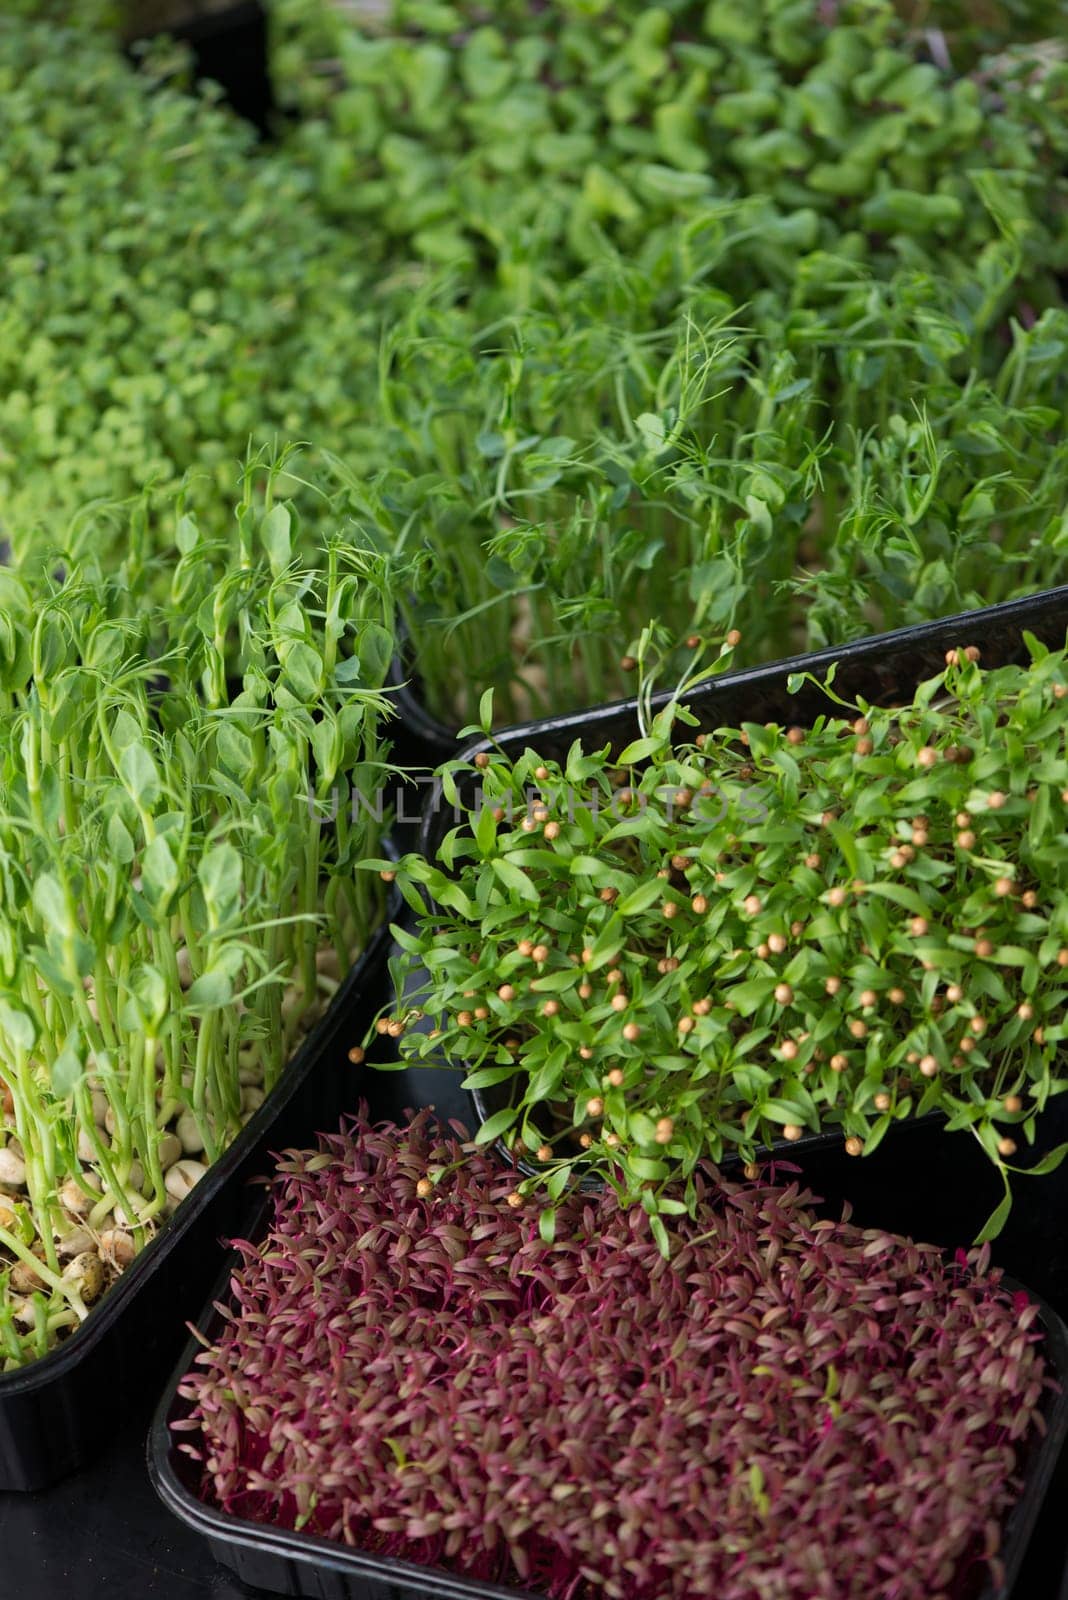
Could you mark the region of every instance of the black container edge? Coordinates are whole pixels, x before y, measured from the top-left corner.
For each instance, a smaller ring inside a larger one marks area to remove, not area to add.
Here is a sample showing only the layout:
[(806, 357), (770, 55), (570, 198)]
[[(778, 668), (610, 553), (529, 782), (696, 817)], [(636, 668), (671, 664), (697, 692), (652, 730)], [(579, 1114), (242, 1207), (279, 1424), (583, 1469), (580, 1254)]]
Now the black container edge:
[[(1023, 631), (1033, 631), (1043, 644), (1061, 648), (1068, 632), (1068, 584), (1020, 598), (750, 667), (714, 675), (678, 697), (708, 728), (742, 721), (791, 720), (800, 723), (837, 708), (819, 685), (833, 667), (835, 694), (876, 705), (895, 701), (944, 668), (944, 652), (953, 646), (980, 645), (984, 665), (1003, 665), (1020, 656)], [(563, 754), (572, 740), (588, 733), (608, 740), (620, 728), (637, 731), (637, 700), (632, 697), (496, 729), (491, 737), (462, 744), (432, 719), (406, 685), (399, 660), (391, 680), (403, 715), (411, 718), (416, 736), (438, 741), (446, 731), (444, 759), (468, 760), (480, 751), (495, 748), (515, 756), (528, 746), (550, 755), (554, 746)], [(424, 812), (420, 841), (422, 854), (433, 855), (444, 829), (438, 819), (444, 812), (440, 782), (436, 782)], [(803, 683), (796, 694), (789, 693), (788, 680), (799, 673), (813, 676), (818, 684)], [(671, 690), (653, 695), (654, 711), (672, 701)]]
[[(781, 1139), (756, 1148), (755, 1163), (762, 1166), (793, 1165), (808, 1156), (836, 1150), (843, 1144), (845, 1135), (838, 1127), (816, 1132), (807, 1132), (794, 1142)], [(493, 1143), (504, 1165), (512, 1166), (525, 1177), (537, 1177), (541, 1169), (525, 1155), (509, 1148), (502, 1136)], [(884, 1139), (892, 1139), (894, 1134), (916, 1127), (935, 1127), (945, 1120), (944, 1114), (935, 1111), (926, 1113), (920, 1118), (902, 1118), (887, 1129)], [(484, 1089), (477, 1088), (467, 1091), (478, 1127), (506, 1103), (503, 1099), (499, 1105), (492, 1104)], [(733, 1181), (740, 1178), (743, 1159), (737, 1151), (727, 1151), (716, 1165), (718, 1170)], [(604, 1182), (583, 1172), (579, 1166), (580, 1187), (591, 1193), (604, 1189)], [(506, 1081), (493, 1087), (507, 1088)]]

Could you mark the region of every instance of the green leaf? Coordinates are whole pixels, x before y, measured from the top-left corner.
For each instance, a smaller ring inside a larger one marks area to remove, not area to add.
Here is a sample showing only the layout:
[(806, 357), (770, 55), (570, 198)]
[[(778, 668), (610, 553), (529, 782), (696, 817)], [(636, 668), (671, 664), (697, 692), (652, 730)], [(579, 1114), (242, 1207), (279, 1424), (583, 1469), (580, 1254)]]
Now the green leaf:
[(147, 748), (142, 743), (131, 743), (123, 750), (119, 762), (119, 775), (131, 797), (141, 809), (147, 811), (158, 801), (161, 791), (161, 782), (156, 764)]
[(670, 1258), (670, 1242), (666, 1227), (660, 1216), (654, 1214), (649, 1217), (649, 1226), (663, 1258)]
[(555, 1169), (546, 1180), (546, 1189), (550, 1197), (554, 1202), (558, 1200), (568, 1185), (571, 1179), (570, 1169), (566, 1166), (562, 1166)]
[(1036, 1163), (1025, 1168), (1013, 1167), (1009, 1169), (1015, 1172), (1025, 1173), (1030, 1176), (1040, 1176), (1045, 1175), (1057, 1169), (1068, 1155), (1068, 1143), (1062, 1143), (1050, 1151)]
[(85, 1066), (73, 1048), (67, 1043), (52, 1062), (50, 1074), (52, 1089), (58, 1098), (69, 1099), (85, 1075)]
[(638, 1156), (631, 1154), (627, 1160), (627, 1168), (634, 1176), (643, 1181), (660, 1181), (666, 1179), (670, 1174), (670, 1168), (665, 1161)]
[(16, 1053), (26, 1054), (32, 1049), (36, 1041), (37, 1031), (31, 1016), (20, 1008), (12, 1005), (5, 1000), (0, 1000), (0, 1032)]
[(556, 1211), (554, 1206), (546, 1206), (541, 1210), (539, 1218), (539, 1235), (545, 1244), (552, 1244), (556, 1234)]
[(199, 541), (199, 531), (195, 520), (190, 514), (183, 514), (178, 520), (175, 532), (175, 543), (181, 555), (187, 555), (192, 553)]
[(1011, 1211), (1012, 1203), (1012, 1195), (1006, 1179), (1004, 1197), (989, 1217), (976, 1237), (975, 1244), (979, 1245), (997, 1238), (1003, 1230)]
[(476, 1134), (476, 1144), (488, 1144), (493, 1142), (510, 1130), (514, 1126), (517, 1115), (517, 1110), (511, 1107), (507, 1107), (489, 1117), (479, 1128)]
[(364, 681), (373, 688), (380, 688), (386, 679), (394, 651), (395, 640), (392, 632), (381, 624), (373, 621), (361, 624), (357, 638), (356, 649), (363, 671)]
[(65, 939), (70, 938), (75, 930), (65, 893), (58, 879), (53, 874), (45, 872), (39, 875), (35, 881), (32, 895), (34, 908), (47, 934), (54, 933)]
[(198, 866), (197, 874), (206, 902), (215, 915), (216, 921), (223, 921), (234, 909), (240, 896), (242, 884), (242, 864), (240, 855), (233, 846), (224, 843), (208, 851), (202, 858)]
[(209, 968), (195, 980), (187, 993), (186, 1000), (189, 1007), (201, 1011), (215, 1010), (229, 1005), (233, 998), (233, 983), (227, 972)]
[(314, 647), (303, 641), (298, 641), (289, 646), (284, 655), (284, 669), (286, 677), (297, 695), (307, 704), (314, 704), (321, 696), (324, 665), (322, 657)]
[(142, 857), (142, 878), (144, 891), (151, 904), (166, 908), (179, 885), (179, 872), (166, 834), (157, 834), (146, 847)]
[(571, 857), (568, 864), (571, 876), (598, 876), (609, 870), (608, 865), (598, 857), (582, 854)]
[(622, 917), (631, 916), (647, 909), (662, 898), (664, 885), (655, 879), (641, 883), (634, 889), (619, 899), (616, 904), (616, 911)]
[(635, 739), (619, 753), (618, 762), (620, 766), (632, 765), (648, 759), (663, 748), (664, 741), (660, 738), (648, 737)]
[(277, 578), (288, 566), (292, 558), (291, 537), (291, 517), (288, 507), (279, 501), (265, 515), (261, 524), (261, 537), (273, 575)]
[(537, 890), (527, 874), (507, 860), (499, 857), (490, 860), (490, 866), (505, 887), (511, 892), (518, 895), (526, 903), (536, 906), (540, 903)]
[(642, 437), (643, 444), (647, 450), (655, 453), (663, 449), (665, 440), (666, 432), (663, 420), (656, 414), (645, 412), (638, 415), (635, 419), (635, 423)]
[(120, 865), (128, 865), (134, 860), (135, 848), (133, 837), (116, 811), (109, 817), (106, 833), (109, 854), (114, 861)]
[(165, 980), (161, 972), (153, 966), (143, 964), (133, 975), (132, 988), (136, 995), (145, 1018), (150, 1026), (157, 1028), (166, 1016), (170, 1000), (170, 994)]
[(900, 883), (883, 881), (875, 881), (867, 885), (868, 892), (888, 900), (918, 915), (929, 917), (934, 914), (930, 905), (915, 891)]

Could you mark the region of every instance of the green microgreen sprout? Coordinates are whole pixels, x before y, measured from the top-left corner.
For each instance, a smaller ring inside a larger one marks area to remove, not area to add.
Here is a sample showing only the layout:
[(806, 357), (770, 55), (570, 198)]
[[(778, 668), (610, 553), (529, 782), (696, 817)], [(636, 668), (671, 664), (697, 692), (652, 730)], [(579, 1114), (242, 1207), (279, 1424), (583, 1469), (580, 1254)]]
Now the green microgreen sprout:
[(169, 605), (150, 603), (158, 573), (133, 588), (68, 555), (32, 573), (4, 569), (0, 638), (0, 1269), (5, 1367), (43, 1354), (75, 1326), (264, 1102), (298, 1040), (327, 1004), (382, 913), (382, 885), (353, 870), (381, 834), (387, 750), (379, 732), (392, 643), (390, 598), (379, 558), (332, 539), (314, 569), (295, 556), (294, 512), (274, 495), (286, 456), (247, 467), (235, 541), (206, 539), (188, 510), (176, 517)]

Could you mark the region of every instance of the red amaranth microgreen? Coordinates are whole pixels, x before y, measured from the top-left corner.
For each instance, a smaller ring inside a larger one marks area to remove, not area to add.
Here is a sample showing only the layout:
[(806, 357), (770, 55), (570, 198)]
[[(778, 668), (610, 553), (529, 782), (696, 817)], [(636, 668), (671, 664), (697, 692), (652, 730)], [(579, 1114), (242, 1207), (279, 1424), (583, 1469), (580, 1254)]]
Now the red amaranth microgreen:
[[(964, 646), (900, 709), (849, 706), (805, 729), (748, 723), (693, 735), (696, 719), (675, 701), (654, 717), (644, 696), (641, 734), (624, 749), (585, 750), (577, 740), (562, 763), (528, 750), (514, 760), (486, 748), (471, 767), (443, 768), (444, 796), (460, 804), (464, 822), (444, 838), (437, 865), (416, 854), (401, 859), (396, 878), (416, 912), (416, 931), (398, 930), (404, 953), (394, 976), (403, 1007), (380, 1025), (398, 1038), (402, 1057), (464, 1066), (468, 1088), (494, 1089), (506, 1102), (479, 1131), (536, 1160), (552, 1202), (575, 1166), (594, 1172), (654, 1216), (662, 1187), (732, 1153), (751, 1163), (763, 1145), (838, 1128), (851, 1155), (869, 1154), (897, 1121), (935, 1111), (977, 1137), (1005, 1180), (1006, 1196), (979, 1238), (995, 1236), (1008, 1214), (1008, 1176), (1049, 1098), (1068, 1087), (1062, 1064), (1068, 935), (1064, 833), (1068, 816), (1068, 680), (1064, 655), (1031, 643), (1032, 663), (989, 671)], [(1028, 1170), (1049, 1172), (1065, 1155), (1060, 1145)]]
[(1003, 1289), (983, 1247), (947, 1265), (934, 1247), (815, 1216), (811, 1196), (794, 1186), (721, 1184), (699, 1169), (694, 1217), (671, 1218), (671, 1261), (611, 1191), (562, 1199), (554, 1242), (539, 1238), (536, 1206), (514, 1197), (512, 1174), (423, 1110), (404, 1128), (371, 1125), (362, 1113), (313, 1151), (286, 1153), (264, 1243), (243, 1243), (221, 1329), (180, 1388), (190, 1412), (172, 1425), (200, 1470), (200, 1493), (229, 1513), (491, 1581), (520, 1583), (557, 1599), (754, 1600), (771, 1592), (785, 1600), (851, 1593), (858, 1571), (872, 1600), (957, 1600), (999, 1573), (1000, 1524), (1019, 1487), (1020, 1448), (1037, 1427), (1045, 1380), (1033, 1302)]

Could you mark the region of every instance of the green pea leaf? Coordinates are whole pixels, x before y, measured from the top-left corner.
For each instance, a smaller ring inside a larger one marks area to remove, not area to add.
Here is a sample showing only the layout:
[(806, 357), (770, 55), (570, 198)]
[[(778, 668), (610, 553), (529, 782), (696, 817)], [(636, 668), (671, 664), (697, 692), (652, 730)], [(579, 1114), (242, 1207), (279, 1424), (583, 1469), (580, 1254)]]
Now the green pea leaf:
[(128, 745), (122, 752), (119, 762), (119, 775), (130, 796), (142, 810), (148, 811), (157, 803), (161, 792), (161, 782), (156, 764), (145, 744), (135, 742)]
[(34, 1046), (37, 1036), (37, 1030), (32, 1018), (27, 1012), (5, 1000), (0, 999), (0, 1032), (12, 1051), (19, 1054), (27, 1054)]

